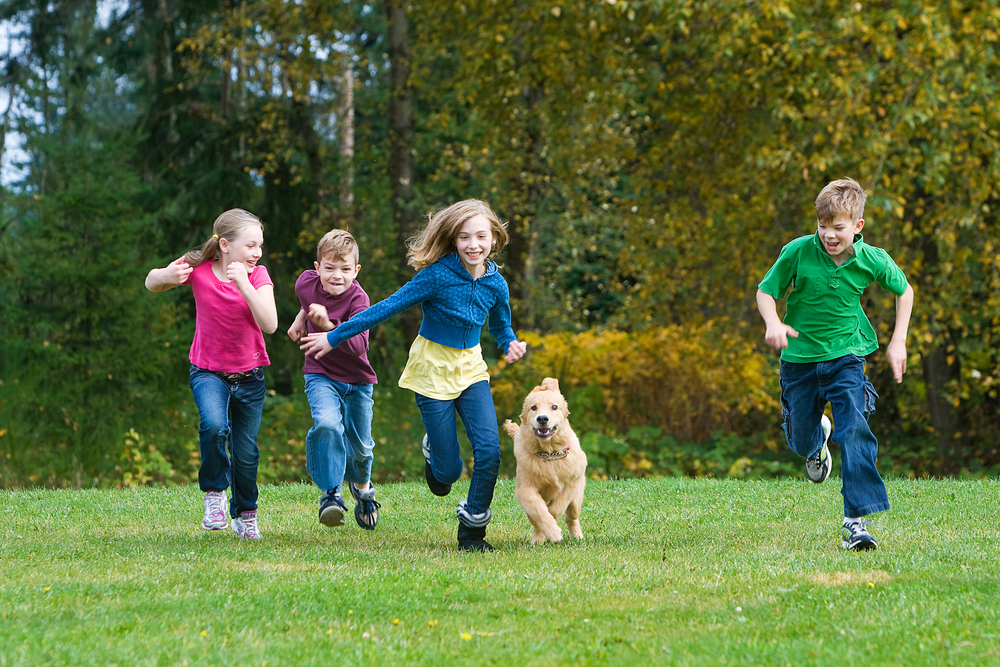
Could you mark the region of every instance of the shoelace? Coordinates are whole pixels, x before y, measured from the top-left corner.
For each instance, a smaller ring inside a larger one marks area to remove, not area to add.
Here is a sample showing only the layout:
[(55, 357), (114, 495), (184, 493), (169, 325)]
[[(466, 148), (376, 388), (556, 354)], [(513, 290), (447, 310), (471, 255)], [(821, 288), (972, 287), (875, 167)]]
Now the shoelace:
[(251, 537), (259, 537), (259, 533), (256, 516), (253, 516), (241, 519), (244, 527), (244, 534)]
[(225, 516), (225, 500), (224, 496), (214, 494), (209, 496), (209, 508), (211, 516), (214, 518), (219, 515)]

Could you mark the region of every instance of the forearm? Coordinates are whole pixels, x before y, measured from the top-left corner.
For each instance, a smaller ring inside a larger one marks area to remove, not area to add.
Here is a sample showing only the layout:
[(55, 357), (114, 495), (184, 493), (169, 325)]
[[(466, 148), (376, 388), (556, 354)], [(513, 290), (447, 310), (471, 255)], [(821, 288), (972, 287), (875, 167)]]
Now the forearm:
[(257, 324), (264, 333), (271, 334), (276, 331), (278, 322), (272, 286), (265, 285), (256, 290), (248, 281), (242, 285), (237, 284), (238, 288), (246, 301)]
[(332, 346), (338, 347), (342, 342), (366, 331), (423, 300), (423, 292), (415, 288), (413, 280), (405, 285), (392, 295), (380, 302), (366, 309), (355, 314), (328, 333), (328, 340)]
[(167, 268), (153, 268), (147, 275), (145, 282), (145, 287), (150, 291), (155, 293), (165, 291), (179, 285), (171, 283), (168, 277), (169, 273)]
[(908, 285), (904, 294), (896, 297), (896, 322), (892, 338), (890, 342), (898, 342), (905, 345), (908, 334), (908, 326), (912, 311), (914, 296), (912, 286)]
[(758, 289), (756, 296), (756, 300), (759, 311), (767, 327), (779, 326), (782, 322), (777, 312), (776, 300), (770, 295)]

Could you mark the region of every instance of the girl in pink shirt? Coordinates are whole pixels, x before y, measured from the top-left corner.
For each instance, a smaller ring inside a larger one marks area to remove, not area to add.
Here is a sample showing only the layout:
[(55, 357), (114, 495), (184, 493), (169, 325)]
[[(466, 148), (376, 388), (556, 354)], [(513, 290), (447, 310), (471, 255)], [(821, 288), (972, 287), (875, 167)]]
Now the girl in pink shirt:
[[(265, 391), (263, 367), (269, 365), (262, 332), (273, 333), (278, 325), (272, 282), (265, 267), (257, 264), (262, 254), (263, 233), (261, 220), (245, 210), (231, 209), (216, 218), (212, 235), (199, 250), (189, 252), (165, 267), (150, 271), (145, 282), (147, 290), (159, 292), (190, 283), (196, 303), (196, 328), (190, 352), (190, 384), (200, 415), (200, 488), (205, 494), (202, 527), (207, 530), (225, 530), (232, 516), (232, 529), (242, 538), (261, 539), (256, 516), (258, 493), (256, 478), (259, 456), (256, 439), (261, 419)], [(226, 489), (233, 486), (227, 514)]]

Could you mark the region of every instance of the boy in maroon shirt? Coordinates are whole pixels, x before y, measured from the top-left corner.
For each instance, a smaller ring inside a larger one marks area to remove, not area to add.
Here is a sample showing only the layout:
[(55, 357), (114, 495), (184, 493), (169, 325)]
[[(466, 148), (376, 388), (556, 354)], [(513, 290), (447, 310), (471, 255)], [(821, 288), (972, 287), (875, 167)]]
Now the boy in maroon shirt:
[[(367, 358), (368, 331), (350, 338), (318, 360), (306, 355), (304, 365), (305, 389), (315, 424), (306, 436), (307, 471), (323, 493), (320, 500), (319, 521), (326, 526), (343, 526), (346, 510), (341, 487), (345, 481), (356, 502), (355, 517), (359, 527), (373, 530), (377, 524), (380, 505), (375, 499), (375, 490), (370, 481), (373, 443), (371, 436), (373, 386), (378, 380)], [(318, 242), (315, 270), (306, 270), (297, 278), (295, 290), (302, 307), (287, 333), (296, 343), (307, 333), (329, 331), (371, 305), (368, 296), (356, 280), (360, 268), (358, 246), (352, 235), (345, 230), (332, 230)]]

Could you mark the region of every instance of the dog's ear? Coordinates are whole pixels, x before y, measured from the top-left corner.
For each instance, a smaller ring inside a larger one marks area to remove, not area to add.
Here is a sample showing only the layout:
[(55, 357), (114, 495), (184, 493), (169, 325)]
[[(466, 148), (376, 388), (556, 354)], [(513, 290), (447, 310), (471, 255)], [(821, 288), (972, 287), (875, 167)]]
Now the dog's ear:
[(560, 392), (558, 379), (549, 377), (543, 379), (539, 389), (544, 390)]

